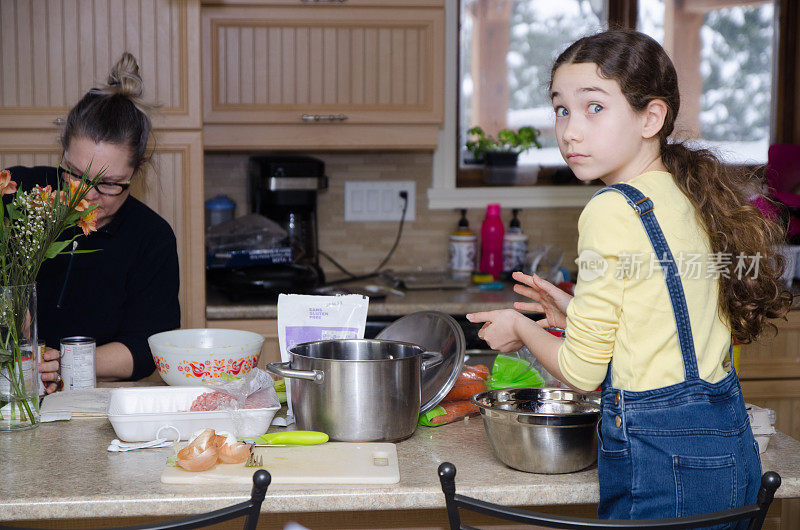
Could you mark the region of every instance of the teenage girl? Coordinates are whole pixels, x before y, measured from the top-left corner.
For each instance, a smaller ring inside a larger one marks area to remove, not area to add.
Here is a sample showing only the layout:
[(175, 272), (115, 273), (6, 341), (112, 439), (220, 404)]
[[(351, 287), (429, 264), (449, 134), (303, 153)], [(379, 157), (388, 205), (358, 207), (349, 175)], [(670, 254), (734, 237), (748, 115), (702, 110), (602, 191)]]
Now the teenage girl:
[[(602, 386), (602, 418), (598, 427), (600, 500), (600, 518), (637, 519), (671, 517), (710, 512), (755, 502), (761, 473), (758, 449), (750, 428), (737, 376), (729, 361), (732, 336), (749, 343), (788, 309), (792, 296), (778, 283), (784, 260), (774, 250), (783, 238), (782, 230), (747, 202), (753, 187), (746, 177), (729, 172), (710, 152), (668, 140), (680, 107), (676, 70), (662, 47), (654, 39), (636, 31), (614, 30), (579, 39), (558, 57), (551, 71), (550, 85), (558, 147), (571, 170), (584, 182), (600, 178), (606, 186), (586, 206), (579, 219), (579, 278), (573, 298), (540, 278), (517, 273), (515, 290), (539, 303), (516, 303), (516, 310), (543, 311), (546, 317), (536, 323), (512, 309), (467, 315), (472, 322), (484, 322), (479, 334), (491, 347), (508, 353), (526, 345), (550, 373), (573, 388), (588, 392)], [(566, 327), (565, 339), (557, 338), (543, 329), (544, 325)]]

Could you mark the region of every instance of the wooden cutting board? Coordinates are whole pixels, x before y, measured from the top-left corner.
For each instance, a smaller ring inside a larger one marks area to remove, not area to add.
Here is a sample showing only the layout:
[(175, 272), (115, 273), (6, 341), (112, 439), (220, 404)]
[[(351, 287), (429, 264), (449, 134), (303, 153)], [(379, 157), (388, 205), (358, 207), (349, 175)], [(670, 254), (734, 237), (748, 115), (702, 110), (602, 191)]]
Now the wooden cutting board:
[[(399, 482), (399, 471), (396, 447), (391, 443), (359, 443), (330, 442), (311, 446), (255, 447), (255, 454), (263, 457), (263, 468), (270, 472), (273, 484), (394, 484)], [(171, 484), (198, 484), (223, 483), (252, 484), (252, 476), (256, 469), (239, 464), (225, 464), (219, 463), (210, 469), (202, 472), (189, 472), (179, 467), (167, 466), (161, 475), (161, 482)]]

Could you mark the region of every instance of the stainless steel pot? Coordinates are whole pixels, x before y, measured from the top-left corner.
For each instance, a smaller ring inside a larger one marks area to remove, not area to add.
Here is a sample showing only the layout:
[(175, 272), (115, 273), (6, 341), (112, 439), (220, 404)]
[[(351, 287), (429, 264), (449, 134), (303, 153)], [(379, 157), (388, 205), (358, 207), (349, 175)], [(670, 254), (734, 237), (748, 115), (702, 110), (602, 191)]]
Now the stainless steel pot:
[(480, 409), (489, 442), (497, 458), (510, 467), (528, 472), (552, 474), (578, 471), (593, 464), (597, 457), (597, 444), (595, 428), (600, 416), (600, 395), (596, 391), (585, 395), (559, 388), (518, 388), (514, 389), (491, 390), (478, 394), (471, 399)]
[(332, 440), (355, 442), (399, 441), (412, 435), (416, 427), (421, 403), (421, 372), (441, 362), (442, 357), (440, 353), (427, 352), (415, 344), (388, 340), (343, 339), (318, 341), (300, 344), (290, 349), (291, 361), (284, 363), (269, 363), (266, 369), (279, 376), (294, 379), (289, 386), (293, 410), (299, 429), (326, 432)]

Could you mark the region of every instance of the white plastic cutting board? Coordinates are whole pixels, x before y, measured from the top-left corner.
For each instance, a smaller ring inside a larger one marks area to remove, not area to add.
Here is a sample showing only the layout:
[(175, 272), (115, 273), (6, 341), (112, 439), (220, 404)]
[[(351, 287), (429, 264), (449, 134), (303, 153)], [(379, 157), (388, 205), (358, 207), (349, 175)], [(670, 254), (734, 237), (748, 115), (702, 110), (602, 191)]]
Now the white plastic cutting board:
[[(263, 456), (263, 468), (270, 472), (273, 484), (394, 484), (399, 482), (399, 471), (396, 447), (391, 443), (359, 443), (330, 442), (311, 446), (255, 447), (256, 456)], [(252, 484), (252, 476), (256, 469), (239, 464), (218, 464), (211, 469), (201, 472), (190, 472), (178, 467), (167, 466), (161, 476), (161, 482), (171, 484), (192, 484), (229, 483)]]

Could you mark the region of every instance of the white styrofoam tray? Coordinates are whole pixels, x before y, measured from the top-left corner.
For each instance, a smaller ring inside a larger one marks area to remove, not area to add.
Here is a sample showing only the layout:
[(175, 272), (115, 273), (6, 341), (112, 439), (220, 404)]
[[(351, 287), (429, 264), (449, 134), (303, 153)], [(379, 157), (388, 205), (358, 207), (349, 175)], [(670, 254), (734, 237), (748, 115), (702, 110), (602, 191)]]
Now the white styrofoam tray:
[(107, 415), (119, 439), (128, 442), (137, 442), (153, 440), (159, 435), (164, 438), (173, 439), (177, 430), (181, 440), (187, 440), (193, 433), (206, 428), (211, 428), (217, 431), (227, 431), (240, 438), (252, 438), (266, 433), (274, 416), (280, 407), (251, 409), (188, 412), (195, 397), (214, 390), (207, 387), (156, 386), (152, 387), (116, 388), (111, 391), (107, 411)]

